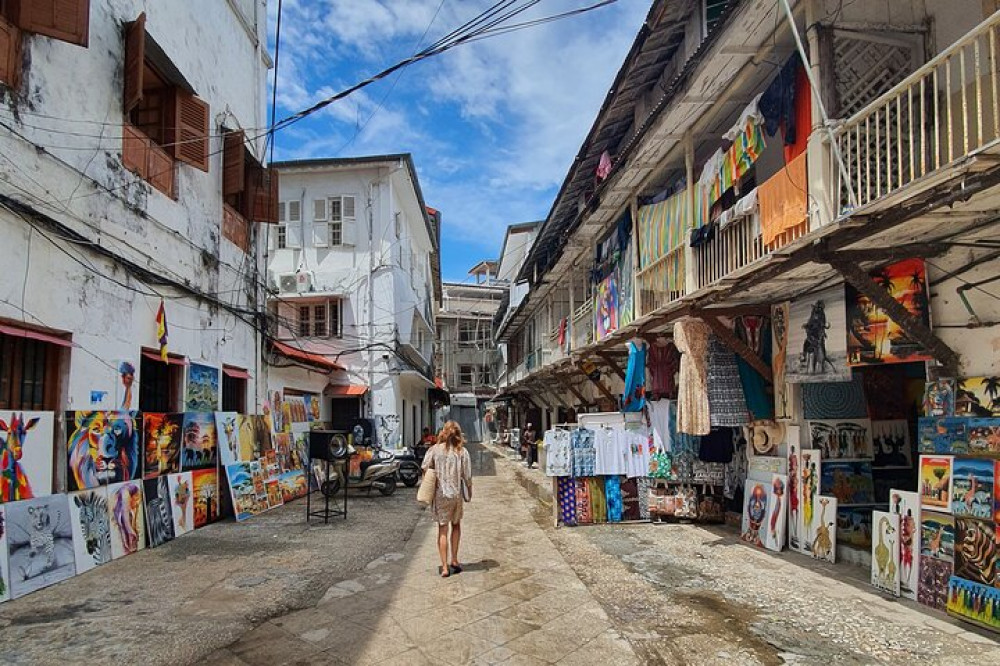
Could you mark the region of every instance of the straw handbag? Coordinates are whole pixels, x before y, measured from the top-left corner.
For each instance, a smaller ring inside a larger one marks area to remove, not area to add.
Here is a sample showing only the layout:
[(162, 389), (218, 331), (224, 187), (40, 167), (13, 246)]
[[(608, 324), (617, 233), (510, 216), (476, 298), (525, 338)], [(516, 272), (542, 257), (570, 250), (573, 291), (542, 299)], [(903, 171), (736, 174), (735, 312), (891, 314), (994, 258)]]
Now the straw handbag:
[(417, 501), (422, 504), (427, 505), (431, 504), (435, 496), (437, 481), (435, 468), (430, 468), (424, 471), (423, 477), (417, 493)]

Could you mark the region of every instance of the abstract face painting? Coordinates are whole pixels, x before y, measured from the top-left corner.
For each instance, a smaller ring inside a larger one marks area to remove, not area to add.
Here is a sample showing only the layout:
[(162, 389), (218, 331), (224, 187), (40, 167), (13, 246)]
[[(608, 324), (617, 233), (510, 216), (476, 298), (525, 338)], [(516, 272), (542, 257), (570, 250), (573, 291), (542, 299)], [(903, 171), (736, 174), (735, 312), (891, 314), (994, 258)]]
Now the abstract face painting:
[(181, 438), (184, 414), (143, 413), (144, 451), (143, 478), (149, 479), (162, 475), (180, 471)]
[(52, 461), (54, 441), (54, 414), (49, 412), (0, 411), (0, 502), (9, 502), (50, 495), (52, 486)]
[(145, 547), (145, 527), (143, 491), (143, 483), (136, 481), (132, 481), (108, 486), (108, 498), (111, 517), (111, 526), (112, 536), (111, 540), (112, 556), (115, 559), (137, 552)]
[(82, 490), (139, 478), (140, 472), (140, 429), (133, 414), (128, 412), (98, 411), (67, 412), (66, 421), (70, 430), (67, 446), (69, 490)]

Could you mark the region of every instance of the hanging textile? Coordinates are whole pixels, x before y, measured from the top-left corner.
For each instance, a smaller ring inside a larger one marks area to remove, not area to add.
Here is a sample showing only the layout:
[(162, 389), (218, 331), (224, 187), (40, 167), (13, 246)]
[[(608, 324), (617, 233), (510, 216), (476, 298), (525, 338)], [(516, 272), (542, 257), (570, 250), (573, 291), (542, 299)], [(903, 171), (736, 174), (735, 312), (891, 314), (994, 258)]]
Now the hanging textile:
[(566, 477), (558, 479), (558, 490), (559, 498), (560, 518), (563, 524), (567, 526), (571, 526), (576, 524), (576, 486), (575, 479)]
[(674, 341), (681, 355), (679, 380), (677, 425), (679, 432), (695, 435), (707, 434), (711, 427), (710, 423), (707, 380), (708, 348), (709, 328), (705, 323), (694, 319), (676, 321), (674, 328)]
[(587, 479), (591, 509), (591, 520), (595, 523), (605, 523), (608, 519), (604, 479), (599, 477), (592, 477)]
[(641, 511), (639, 493), (639, 484), (638, 479), (627, 479), (621, 481), (622, 513), (622, 520), (627, 521), (636, 521), (641, 519)]
[(649, 498), (651, 483), (651, 479), (640, 477), (636, 481), (638, 500), (638, 512), (640, 520), (647, 520), (650, 518), (649, 503)]
[(621, 522), (623, 515), (623, 499), (622, 494), (621, 481), (618, 476), (610, 476), (605, 479), (605, 493), (607, 505), (607, 518), (608, 522)]
[(573, 476), (580, 477), (593, 476), (595, 472), (595, 463), (594, 432), (585, 428), (579, 428), (571, 433), (572, 459), (572, 464)]
[(619, 328), (618, 312), (619, 306), (618, 280), (616, 274), (614, 271), (598, 284), (594, 296), (595, 338), (599, 341)]
[(620, 259), (617, 267), (619, 292), (618, 325), (620, 329), (634, 321), (634, 265), (632, 253), (632, 242), (630, 238), (622, 250)]
[(783, 130), (785, 145), (796, 143), (798, 128), (796, 122), (797, 118), (795, 113), (797, 78), (798, 70), (804, 70), (799, 57), (797, 53), (792, 55), (760, 98), (758, 106), (765, 119), (765, 125), (768, 136), (774, 136), (779, 129)]
[(785, 161), (789, 162), (800, 155), (806, 150), (812, 127), (812, 92), (807, 73), (805, 67), (800, 65), (797, 69), (795, 76), (795, 88), (791, 127), (791, 134), (785, 127)]
[(649, 347), (648, 359), (650, 378), (650, 384), (648, 393), (656, 394), (662, 398), (677, 399), (677, 387), (676, 376), (679, 371), (680, 359), (680, 354), (673, 342), (660, 343), (655, 342)]
[(646, 356), (648, 345), (642, 340), (630, 340), (628, 343), (629, 355), (625, 381), (625, 387), (622, 400), (622, 412), (640, 412), (646, 404), (645, 394)]
[(575, 483), (576, 487), (575, 491), (576, 513), (576, 517), (578, 524), (588, 524), (594, 522), (591, 506), (590, 487), (589, 478), (576, 478)]
[(802, 153), (758, 187), (758, 195), (763, 241), (765, 246), (770, 246), (784, 233), (808, 222), (808, 186), (806, 164), (807, 153)]
[(708, 391), (711, 426), (740, 426), (748, 424), (750, 420), (740, 376), (734, 353), (714, 334), (709, 337), (708, 370)]
[(544, 436), (546, 459), (546, 475), (552, 477), (563, 477), (572, 475), (572, 449), (569, 431), (556, 429), (547, 431)]
[[(737, 356), (736, 359), (748, 409), (753, 420), (769, 420), (774, 418), (774, 397), (769, 393), (766, 380), (741, 357)], [(771, 348), (772, 338), (770, 328), (770, 318), (762, 316), (739, 316), (734, 321), (734, 332), (745, 344), (767, 364), (771, 364)]]
[(687, 230), (692, 226), (693, 220), (690, 209), (690, 190), (684, 190), (659, 203), (641, 207), (638, 212), (638, 232), (640, 240), (639, 249), (640, 267), (646, 268), (685, 243)]

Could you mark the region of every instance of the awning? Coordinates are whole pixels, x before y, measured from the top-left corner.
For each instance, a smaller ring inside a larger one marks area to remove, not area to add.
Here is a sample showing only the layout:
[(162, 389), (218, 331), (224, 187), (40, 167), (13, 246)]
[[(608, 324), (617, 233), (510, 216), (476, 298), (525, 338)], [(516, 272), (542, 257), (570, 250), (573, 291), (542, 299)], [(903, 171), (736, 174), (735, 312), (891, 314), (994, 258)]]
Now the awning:
[(435, 387), (427, 389), (430, 400), (442, 403), (443, 404), (450, 404), (450, 394), (447, 390)]
[(367, 385), (339, 385), (329, 384), (324, 391), (324, 395), (328, 396), (341, 397), (361, 396), (367, 393), (368, 389)]
[(223, 374), (234, 379), (241, 379), (250, 380), (250, 375), (246, 370), (230, 366), (223, 365)]
[(47, 333), (31, 329), (7, 325), (0, 325), (0, 333), (14, 337), (20, 337), (50, 343), (65, 347), (71, 347), (76, 346), (71, 340)]
[[(167, 363), (177, 365), (186, 366), (189, 364), (186, 358), (168, 353)], [(146, 358), (156, 361), (162, 362), (162, 356), (157, 352), (143, 349), (141, 353)]]
[(274, 349), (281, 354), (289, 358), (296, 360), (328, 370), (344, 370), (343, 366), (323, 355), (311, 353), (278, 341), (272, 340), (271, 344)]

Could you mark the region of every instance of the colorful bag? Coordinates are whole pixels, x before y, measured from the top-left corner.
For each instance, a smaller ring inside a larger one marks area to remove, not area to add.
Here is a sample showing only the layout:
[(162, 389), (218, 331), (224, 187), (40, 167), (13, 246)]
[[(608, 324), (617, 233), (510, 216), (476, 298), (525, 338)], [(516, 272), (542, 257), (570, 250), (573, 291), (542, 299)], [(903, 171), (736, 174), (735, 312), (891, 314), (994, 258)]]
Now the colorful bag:
[(671, 456), (667, 453), (661, 451), (657, 451), (650, 456), (649, 471), (648, 477), (662, 479), (672, 479), (672, 463)]
[(685, 485), (678, 489), (676, 496), (676, 500), (675, 517), (693, 520), (698, 519), (698, 494), (694, 487)]

